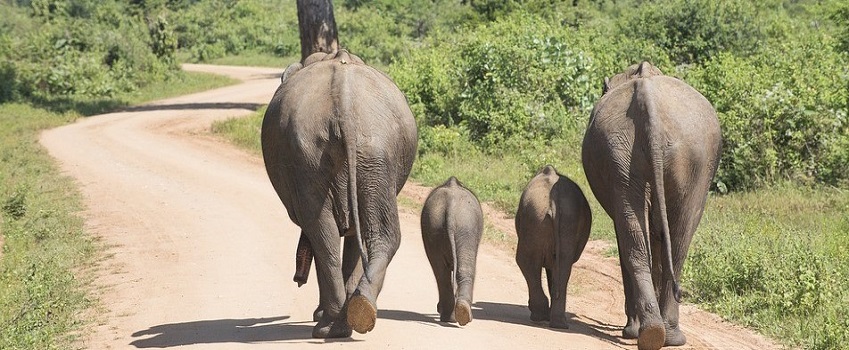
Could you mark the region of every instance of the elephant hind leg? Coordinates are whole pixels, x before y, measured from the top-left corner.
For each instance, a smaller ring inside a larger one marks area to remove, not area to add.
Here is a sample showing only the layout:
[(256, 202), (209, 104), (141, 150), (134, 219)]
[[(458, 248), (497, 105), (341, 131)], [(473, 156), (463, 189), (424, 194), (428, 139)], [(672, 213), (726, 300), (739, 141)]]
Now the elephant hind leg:
[[(313, 316), (321, 316), (312, 331), (312, 336), (316, 338), (334, 338), (347, 337), (351, 336), (351, 330), (344, 318), (343, 308), (345, 301), (345, 291), (340, 258), (341, 245), (335, 223), (330, 211), (325, 207), (317, 220), (304, 230), (313, 242), (323, 242), (323, 244), (312, 244), (315, 256), (316, 274), (318, 278), (320, 299), (319, 307), (322, 311)], [(332, 237), (326, 240), (322, 237)]]
[(636, 306), (636, 297), (632, 279), (630, 275), (626, 270), (626, 263), (621, 242), (617, 242), (619, 251), (620, 263), (620, 268), (622, 276), (625, 304), (626, 324), (623, 328), (622, 337), (626, 339), (637, 339), (639, 335), (640, 322), (637, 317)]
[(444, 240), (445, 236), (439, 236), (435, 237), (426, 235), (423, 238), (424, 247), (437, 285), (438, 297), (437, 312), (439, 313), (441, 322), (451, 322), (453, 313), (455, 306), (455, 292), (453, 282), (453, 258), (450, 252), (451, 248), (446, 240)]
[[(549, 291), (551, 297), (550, 320), (549, 327), (561, 329), (569, 329), (565, 313), (568, 283), (571, 275), (572, 264), (565, 264), (565, 266), (558, 266), (554, 271), (553, 282), (550, 282), (551, 288)], [(574, 261), (574, 255), (566, 255), (565, 258), (568, 261)]]
[[(623, 283), (626, 288), (626, 313), (634, 312), (635, 320), (628, 315), (629, 323), (633, 326), (632, 321), (639, 321), (638, 344), (639, 349), (659, 349), (665, 343), (665, 326), (656, 297), (649, 252), (651, 243), (645, 240), (644, 227), (634, 213), (643, 212), (626, 206), (621, 212), (626, 214), (615, 219), (615, 223), (620, 252), (620, 259), (623, 269)], [(631, 203), (641, 203), (631, 199)]]
[(542, 265), (541, 261), (536, 261), (539, 259), (530, 259), (525, 257), (532, 257), (535, 255), (517, 252), (517, 262), (528, 286), (529, 298), (528, 307), (531, 312), (530, 320), (536, 322), (549, 321), (549, 301), (543, 290), (541, 277)]

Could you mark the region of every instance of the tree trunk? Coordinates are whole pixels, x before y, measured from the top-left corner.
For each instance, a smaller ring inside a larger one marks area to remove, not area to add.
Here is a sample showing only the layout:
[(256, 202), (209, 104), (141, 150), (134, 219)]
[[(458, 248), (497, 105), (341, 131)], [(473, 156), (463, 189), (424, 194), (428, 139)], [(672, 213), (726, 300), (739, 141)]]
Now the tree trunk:
[(297, 4), (301, 47), (301, 63), (310, 55), (317, 52), (323, 52), (330, 53), (338, 50), (338, 35), (331, 0), (297, 0)]

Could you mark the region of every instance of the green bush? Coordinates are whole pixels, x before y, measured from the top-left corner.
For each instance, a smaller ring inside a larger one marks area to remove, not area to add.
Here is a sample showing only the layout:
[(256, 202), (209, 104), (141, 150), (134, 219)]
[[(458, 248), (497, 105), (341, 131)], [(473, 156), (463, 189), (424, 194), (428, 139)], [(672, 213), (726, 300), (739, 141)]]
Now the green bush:
[(108, 2), (88, 1), (32, 1), (27, 7), (5, 3), (0, 4), (4, 15), (0, 22), (0, 41), (4, 49), (0, 49), (0, 74), (9, 81), (0, 94), (0, 102), (21, 98), (36, 100), (47, 100), (67, 96), (109, 97), (122, 92), (134, 91), (139, 87), (161, 80), (175, 70), (176, 66), (167, 47), (154, 48), (151, 35), (159, 35), (159, 39), (167, 41), (168, 22), (159, 22), (159, 34), (151, 31), (143, 17), (135, 14), (128, 6), (115, 1)]
[(831, 49), (833, 43), (828, 36), (811, 34), (814, 38), (807, 41), (792, 41), (764, 48), (763, 53), (745, 58), (725, 53), (688, 72), (685, 79), (710, 100), (718, 112), (722, 126), (724, 142), (722, 161), (716, 180), (733, 190), (749, 189), (789, 179), (811, 184), (815, 182), (837, 185), (849, 180), (849, 172), (845, 166), (848, 155), (845, 146), (849, 141), (849, 123), (847, 119), (847, 101), (849, 82), (846, 59)]
[(466, 33), (436, 33), (419, 48), (392, 65), (390, 73), (407, 96), (421, 126), (462, 126), (477, 145), (488, 150), (512, 150), (537, 142), (545, 143), (556, 139), (579, 140), (571, 146), (578, 146), (592, 107), (600, 95), (603, 78), (618, 72), (626, 67), (621, 63), (649, 59), (662, 67), (670, 67), (668, 58), (652, 44), (642, 40), (621, 40), (602, 30), (580, 30), (553, 24), (543, 18), (526, 12), (516, 11), (509, 16)]
[(830, 14), (830, 19), (840, 28), (838, 32), (838, 49), (847, 54), (849, 54), (849, 4), (843, 3), (836, 6)]
[(210, 0), (194, 2), (169, 2), (167, 16), (168, 20), (173, 23), (178, 49), (191, 53), (192, 60), (201, 62), (227, 55), (237, 55), (244, 52), (259, 52), (283, 56), (299, 56), (300, 50), (297, 15), (294, 1), (289, 1), (283, 6), (277, 2), (263, 1)]
[(698, 63), (703, 62), (721, 52), (732, 52), (736, 54), (745, 55), (754, 52), (766, 39), (765, 30), (759, 22), (759, 12), (755, 3), (747, 0), (661, 0), (663, 1), (642, 2), (631, 17), (621, 22), (621, 31), (624, 35), (634, 38), (643, 38), (654, 42), (666, 50), (676, 63)]
[(572, 49), (567, 34), (556, 31), (554, 27), (536, 19), (530, 17), (517, 21), (501, 21), (480, 30), (475, 35), (462, 37), (454, 36), (445, 40), (434, 40), (431, 47), (419, 50), (392, 67), (391, 71), (397, 82), (408, 95), (417, 112), (425, 114), (419, 118), (422, 125), (461, 125), (469, 131), (470, 137), (484, 147), (496, 147), (516, 139), (526, 140), (551, 138), (561, 133), (563, 129), (575, 129), (584, 124), (587, 112), (592, 106), (592, 91), (598, 91), (596, 81), (600, 81), (593, 59), (586, 53), (578, 49)]

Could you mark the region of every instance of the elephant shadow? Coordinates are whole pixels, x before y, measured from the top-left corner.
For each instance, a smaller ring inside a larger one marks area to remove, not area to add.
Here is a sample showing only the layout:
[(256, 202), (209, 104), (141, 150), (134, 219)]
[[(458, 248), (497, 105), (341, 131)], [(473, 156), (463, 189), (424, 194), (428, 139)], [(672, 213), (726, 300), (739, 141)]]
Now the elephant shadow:
[[(530, 320), (530, 312), (525, 305), (508, 304), (504, 303), (482, 301), (474, 302), (473, 308), (473, 312), (476, 319), (503, 322), (538, 328), (543, 328), (555, 332), (581, 334), (589, 336), (609, 342), (613, 344), (625, 345), (629, 344), (619, 337), (609, 334), (618, 330), (621, 331), (621, 327), (602, 323), (587, 317), (578, 317), (573, 313), (567, 311), (566, 313), (569, 329), (558, 329), (548, 327), (548, 322), (535, 322)], [(590, 323), (584, 321), (584, 319), (590, 321)]]
[(439, 322), (439, 315), (435, 313), (431, 314), (425, 314), (414, 312), (399, 310), (391, 310), (381, 309), (377, 311), (379, 318), (408, 322), (413, 322), (429, 324), (436, 324), (444, 327), (455, 328), (461, 328), (455, 323)]
[(357, 341), (349, 338), (335, 339), (312, 339), (312, 331), (314, 322), (279, 322), (286, 320), (289, 316), (239, 319), (226, 319), (206, 320), (156, 325), (144, 330), (138, 331), (132, 334), (132, 338), (141, 338), (132, 341), (129, 345), (139, 348), (166, 348), (200, 344), (245, 343), (255, 343), (289, 341), (298, 340), (321, 343), (332, 342), (346, 342)]

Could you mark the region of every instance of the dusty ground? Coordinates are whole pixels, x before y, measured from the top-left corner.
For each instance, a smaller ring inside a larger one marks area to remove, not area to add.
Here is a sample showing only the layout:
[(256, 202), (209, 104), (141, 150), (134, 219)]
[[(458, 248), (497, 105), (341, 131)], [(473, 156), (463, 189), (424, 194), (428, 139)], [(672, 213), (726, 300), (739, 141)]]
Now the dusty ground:
[[(185, 69), (216, 72), (245, 80), (240, 85), (162, 101), (123, 112), (90, 117), (43, 134), (40, 141), (59, 162), (64, 172), (77, 180), (84, 194), (86, 229), (108, 245), (107, 258), (97, 267), (96, 292), (104, 307), (97, 325), (84, 335), (81, 348), (102, 349), (193, 347), (198, 348), (301, 348), (316, 344), (353, 349), (524, 349), (533, 348), (604, 349), (636, 349), (635, 342), (618, 337), (624, 318), (618, 259), (602, 257), (607, 245), (592, 241), (577, 265), (570, 288), (567, 309), (573, 316), (570, 331), (554, 330), (530, 323), (526, 287), (509, 251), (484, 245), (479, 255), (473, 322), (464, 327), (436, 322), (437, 289), (420, 240), (419, 219), (413, 210), (401, 211), (402, 246), (389, 268), (385, 288), (378, 301), (378, 321), (374, 331), (340, 340), (311, 339), (311, 315), (318, 298), (315, 276), (300, 290), (291, 280), (299, 229), (288, 220), (284, 209), (269, 184), (260, 157), (242, 152), (208, 135), (210, 122), (244, 114), (268, 102), (279, 81), (280, 70), (186, 65)], [(682, 324), (691, 344), (680, 349), (774, 349), (778, 346), (749, 331), (724, 323), (717, 317), (686, 305), (682, 311)], [(429, 189), (409, 183), (403, 195), (423, 201)], [(492, 221), (503, 230), (512, 231), (512, 221), (496, 214)]]

